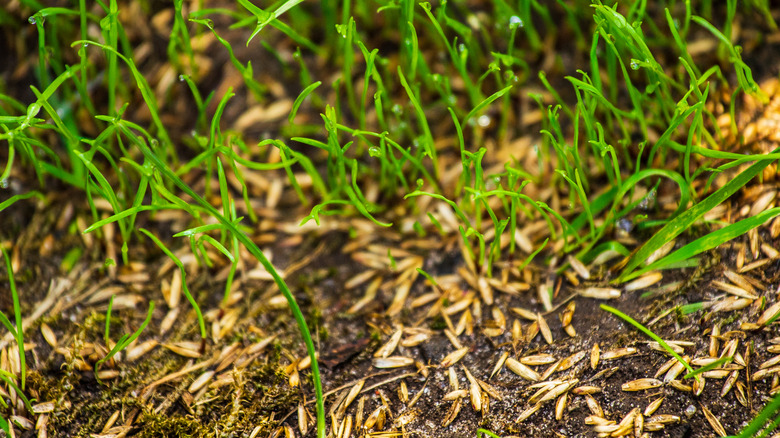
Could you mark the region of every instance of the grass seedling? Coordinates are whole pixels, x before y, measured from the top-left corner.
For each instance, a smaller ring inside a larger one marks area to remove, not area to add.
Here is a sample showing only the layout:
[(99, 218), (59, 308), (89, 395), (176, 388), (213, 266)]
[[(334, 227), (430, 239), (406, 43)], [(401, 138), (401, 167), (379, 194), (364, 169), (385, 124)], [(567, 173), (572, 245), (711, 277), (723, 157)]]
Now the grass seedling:
[[(138, 338), (151, 320), (154, 308), (154, 301), (150, 301), (146, 318), (144, 321), (135, 332), (129, 335), (127, 334), (123, 334), (114, 346), (106, 355), (95, 363), (94, 370), (95, 376), (97, 381), (100, 382), (98, 375), (98, 371), (101, 365), (112, 358), (113, 356), (127, 348), (127, 346)], [(107, 312), (106, 327), (106, 345), (109, 345), (108, 333), (110, 326), (110, 311), (113, 300), (113, 295)]]
[[(3, 312), (0, 312), (0, 321), (9, 331), (13, 336), (17, 344), (17, 354), (19, 355), (20, 373), (19, 377), (8, 374), (14, 379), (18, 377), (21, 383), (21, 391), (16, 387), (17, 393), (22, 395), (26, 385), (26, 375), (27, 371), (25, 354), (24, 349), (24, 329), (22, 323), (21, 308), (13, 270), (10, 257), (4, 247), (0, 247), (1, 252), (5, 262), (9, 286), (12, 298), (14, 314), (16, 325), (13, 325)], [(8, 381), (7, 379), (2, 379)]]

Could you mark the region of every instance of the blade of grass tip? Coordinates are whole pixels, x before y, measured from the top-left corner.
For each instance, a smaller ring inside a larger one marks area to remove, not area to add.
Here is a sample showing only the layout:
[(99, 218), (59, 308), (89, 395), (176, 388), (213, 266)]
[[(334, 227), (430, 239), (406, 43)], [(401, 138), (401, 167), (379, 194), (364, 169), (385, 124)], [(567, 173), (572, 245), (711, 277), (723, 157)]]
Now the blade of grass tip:
[(40, 200), (44, 200), (45, 198), (43, 194), (37, 191), (31, 191), (24, 194), (19, 195), (15, 195), (8, 199), (0, 203), (0, 212), (17, 202), (23, 200), (28, 199), (34, 196)]
[[(635, 277), (632, 273), (647, 257), (666, 243), (675, 238), (687, 229), (703, 215), (721, 203), (759, 174), (767, 166), (776, 160), (770, 159), (764, 159), (756, 162), (747, 169), (732, 179), (711, 195), (691, 208), (685, 211), (668, 223), (656, 233), (636, 252), (623, 269), (616, 282), (620, 283)], [(777, 153), (780, 149), (778, 148), (770, 153)]]
[(16, 324), (16, 331), (15, 336), (17, 343), (18, 351), (20, 362), (20, 378), (22, 391), (25, 389), (26, 381), (26, 361), (24, 351), (24, 331), (22, 323), (21, 309), (12, 266), (10, 257), (4, 247), (0, 248), (3, 258), (5, 259), (9, 285), (11, 292), (13, 302), (14, 316)]
[(715, 248), (724, 243), (745, 234), (749, 231), (765, 223), (776, 216), (780, 215), (780, 207), (776, 207), (756, 215), (735, 223), (731, 224), (697, 239), (670, 254), (630, 275), (627, 279), (635, 277), (652, 270), (663, 269), (671, 264), (681, 262), (705, 251)]
[(756, 436), (760, 430), (764, 427), (768, 420), (780, 410), (780, 395), (773, 398), (759, 413), (745, 428), (741, 430), (737, 438), (752, 438)]
[(288, 286), (261, 250), (246, 234), (224, 217), (212, 206), (185, 183), (146, 145), (138, 145), (144, 156), (156, 166), (158, 171), (165, 177), (186, 193), (214, 218), (225, 225), (225, 226), (263, 266), (271, 275), (285, 298), (298, 325), (311, 360), (311, 372), (315, 389), (317, 418), (317, 438), (325, 438), (326, 432), (323, 392), (315, 349), (307, 323), (291, 291)]
[[(690, 373), (694, 373), (694, 369), (660, 337), (629, 316), (615, 308), (601, 303), (600, 308), (615, 315), (634, 326), (646, 335), (661, 345), (665, 350), (679, 361)], [(695, 379), (699, 381), (700, 379), (698, 375), (694, 374)]]
[(308, 95), (321, 85), (321, 80), (311, 84), (304, 89), (298, 96), (295, 100), (292, 107), (291, 111), (288, 117), (288, 123), (293, 124), (295, 117), (300, 106)]

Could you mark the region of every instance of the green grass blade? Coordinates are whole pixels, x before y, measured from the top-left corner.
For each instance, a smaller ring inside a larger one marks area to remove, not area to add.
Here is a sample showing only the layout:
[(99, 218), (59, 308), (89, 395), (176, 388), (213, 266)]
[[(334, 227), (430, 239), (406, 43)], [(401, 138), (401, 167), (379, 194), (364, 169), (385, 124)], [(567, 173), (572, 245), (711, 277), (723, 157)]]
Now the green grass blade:
[[(654, 252), (662, 246), (682, 233), (703, 215), (724, 201), (756, 176), (767, 166), (776, 160), (770, 159), (761, 159), (732, 179), (725, 185), (708, 197), (691, 208), (685, 211), (667, 224), (650, 238), (633, 256), (624, 268), (616, 281), (623, 282), (636, 277), (633, 273), (636, 268)], [(772, 153), (780, 151), (778, 147)]]
[(681, 248), (649, 265), (635, 272), (632, 276), (637, 276), (649, 271), (659, 269), (663, 269), (669, 265), (681, 262), (705, 251), (715, 248), (720, 245), (742, 235), (755, 228), (761, 225), (780, 214), (780, 207), (776, 207), (756, 215), (724, 227), (697, 239), (687, 244)]
[[(610, 306), (601, 303), (600, 308), (614, 314), (635, 327), (661, 345), (665, 350), (679, 361), (690, 373), (694, 373), (693, 368), (661, 338), (640, 323), (624, 313)], [(698, 382), (699, 379), (698, 375), (694, 375), (694, 376)]]

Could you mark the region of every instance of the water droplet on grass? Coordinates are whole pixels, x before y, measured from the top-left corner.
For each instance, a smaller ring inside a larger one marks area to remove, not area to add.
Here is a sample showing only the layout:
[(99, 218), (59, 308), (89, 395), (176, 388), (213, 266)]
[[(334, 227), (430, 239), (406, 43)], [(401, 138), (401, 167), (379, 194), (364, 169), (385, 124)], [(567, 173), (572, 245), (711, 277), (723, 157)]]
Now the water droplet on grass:
[(477, 123), (479, 126), (484, 128), (489, 126), (491, 122), (491, 118), (490, 117), (486, 115), (482, 115), (477, 119)]
[(401, 115), (403, 113), (403, 109), (400, 104), (394, 104), (391, 109), (392, 112), (397, 115)]
[(510, 29), (513, 30), (519, 27), (521, 28), (524, 27), (524, 23), (522, 19), (518, 16), (514, 15), (510, 17), (509, 21)]
[(5, 189), (9, 187), (9, 182), (7, 178), (0, 180), (0, 188)]
[(28, 18), (28, 22), (33, 25), (37, 23), (36, 18), (35, 16), (31, 16)]
[(185, 81), (186, 77), (184, 74), (180, 74), (179, 77), (179, 81)]
[(382, 157), (382, 152), (380, 148), (375, 146), (371, 146), (373, 147), (369, 147), (368, 151), (370, 156), (375, 157)]
[(638, 70), (640, 67), (639, 63), (636, 59), (632, 59), (630, 63), (630, 65), (631, 69), (636, 70)]

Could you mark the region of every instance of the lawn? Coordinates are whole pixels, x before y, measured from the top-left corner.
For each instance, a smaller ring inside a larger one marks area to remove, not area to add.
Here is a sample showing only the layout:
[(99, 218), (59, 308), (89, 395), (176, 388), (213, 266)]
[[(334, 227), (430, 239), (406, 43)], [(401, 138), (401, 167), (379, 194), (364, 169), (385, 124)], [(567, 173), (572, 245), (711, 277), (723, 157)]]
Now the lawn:
[(645, 436), (652, 437), (773, 436), (780, 412), (780, 208), (777, 203), (780, 112), (780, 9), (764, 1), (503, 1), (231, 1), (16, 0), (0, 7), (0, 403), (0, 436), (169, 437), (504, 437)]

